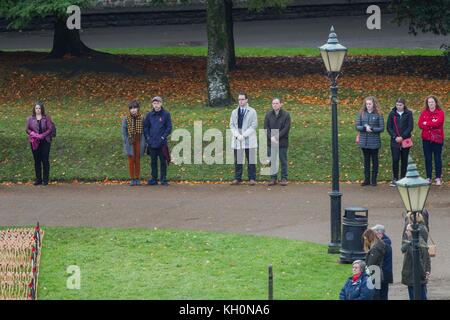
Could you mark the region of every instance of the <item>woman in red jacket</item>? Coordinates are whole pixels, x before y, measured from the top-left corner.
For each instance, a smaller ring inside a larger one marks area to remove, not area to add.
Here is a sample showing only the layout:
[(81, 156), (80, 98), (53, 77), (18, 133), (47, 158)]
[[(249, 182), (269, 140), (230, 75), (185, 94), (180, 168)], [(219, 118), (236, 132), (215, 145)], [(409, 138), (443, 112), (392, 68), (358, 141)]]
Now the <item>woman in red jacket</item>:
[(444, 113), (440, 106), (437, 98), (433, 96), (428, 96), (425, 100), (424, 109), (421, 113), (419, 118), (418, 125), (422, 132), (421, 136), (422, 136), (423, 149), (425, 160), (426, 172), (428, 181), (431, 183), (432, 179), (432, 159), (434, 155), (436, 179), (435, 180), (436, 185), (442, 185), (442, 161), (441, 157), (444, 140), (444, 132), (443, 128), (444, 124)]

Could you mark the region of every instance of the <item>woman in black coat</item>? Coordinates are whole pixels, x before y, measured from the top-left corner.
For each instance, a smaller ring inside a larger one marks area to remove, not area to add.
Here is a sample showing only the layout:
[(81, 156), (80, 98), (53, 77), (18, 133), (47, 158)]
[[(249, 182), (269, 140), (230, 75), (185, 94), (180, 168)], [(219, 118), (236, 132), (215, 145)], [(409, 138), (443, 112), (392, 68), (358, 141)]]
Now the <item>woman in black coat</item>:
[[(375, 231), (371, 229), (368, 229), (363, 233), (364, 247), (366, 254), (365, 260), (367, 267), (375, 266), (379, 272), (375, 272), (372, 276), (375, 281), (375, 289), (373, 299), (376, 300), (380, 300), (381, 296), (380, 295), (381, 284), (384, 280), (384, 276), (382, 270), (383, 268), (384, 258), (386, 250), (386, 246), (383, 240), (379, 239)], [(379, 276), (378, 280), (375, 278), (378, 274)]]
[[(396, 106), (391, 111), (388, 117), (387, 124), (387, 130), (391, 138), (392, 169), (393, 173), (393, 178), (390, 186), (396, 187), (396, 181), (406, 176), (410, 146), (402, 146), (403, 141), (410, 138), (413, 130), (413, 113), (407, 108), (405, 100), (399, 97), (396, 101)], [(401, 160), (401, 170), (399, 176), (399, 163)]]

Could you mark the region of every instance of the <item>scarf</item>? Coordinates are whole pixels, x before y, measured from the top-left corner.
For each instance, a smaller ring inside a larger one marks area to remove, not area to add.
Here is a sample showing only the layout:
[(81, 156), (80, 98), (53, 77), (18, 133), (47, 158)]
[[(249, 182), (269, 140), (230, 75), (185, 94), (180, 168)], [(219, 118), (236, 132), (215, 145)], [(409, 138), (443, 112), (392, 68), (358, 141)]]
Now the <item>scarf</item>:
[(142, 114), (139, 112), (134, 116), (129, 113), (127, 116), (127, 125), (129, 141), (130, 144), (133, 144), (137, 135), (139, 136), (142, 134), (143, 130), (143, 118)]
[(352, 278), (352, 282), (354, 283), (359, 280), (360, 277), (362, 273), (358, 273), (360, 274), (353, 275)]

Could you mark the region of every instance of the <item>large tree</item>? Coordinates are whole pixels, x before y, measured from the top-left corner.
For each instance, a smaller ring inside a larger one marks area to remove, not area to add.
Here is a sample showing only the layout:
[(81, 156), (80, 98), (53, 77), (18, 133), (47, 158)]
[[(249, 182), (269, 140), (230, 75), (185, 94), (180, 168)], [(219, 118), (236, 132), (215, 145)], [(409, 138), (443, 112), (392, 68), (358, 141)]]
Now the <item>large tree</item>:
[(450, 31), (450, 0), (392, 0), (390, 7), (395, 11), (396, 15), (394, 19), (397, 23), (407, 22), (409, 28), (409, 32), (415, 35), (420, 31), (425, 33), (430, 32), (437, 34), (447, 35)]
[(97, 52), (89, 48), (81, 41), (78, 29), (69, 30), (66, 25), (66, 21), (68, 17), (67, 8), (72, 5), (76, 5), (82, 8), (87, 7), (91, 4), (92, 0), (0, 0), (0, 16), (4, 16), (9, 23), (9, 28), (19, 29), (24, 27), (34, 19), (39, 18), (43, 18), (49, 16), (55, 16), (54, 29), (53, 46), (49, 56), (51, 58), (61, 58), (67, 54), (77, 56), (89, 55)]
[[(400, 25), (404, 22), (408, 23), (409, 33), (416, 35), (420, 32), (426, 33), (431, 32), (438, 35), (447, 35), (450, 31), (450, 0), (392, 0), (390, 7), (396, 14), (394, 21)], [(444, 51), (443, 53), (446, 58), (447, 64), (450, 68), (450, 42), (447, 37), (447, 43), (443, 43), (441, 47)]]
[(227, 29), (225, 15), (225, 0), (207, 0), (207, 27), (208, 47), (207, 72), (208, 104), (213, 107), (222, 107), (230, 104), (232, 100), (231, 98), (229, 81), (228, 76), (227, 49), (228, 45), (227, 38)]
[[(224, 106), (230, 104), (232, 100), (230, 96), (230, 88), (228, 76), (228, 71), (235, 69), (236, 65), (234, 36), (233, 23), (233, 0), (207, 0), (207, 23), (208, 45), (207, 81), (208, 87), (208, 100), (210, 106)], [(260, 11), (267, 7), (275, 7), (281, 9), (293, 0), (247, 0), (245, 3), (250, 11)]]

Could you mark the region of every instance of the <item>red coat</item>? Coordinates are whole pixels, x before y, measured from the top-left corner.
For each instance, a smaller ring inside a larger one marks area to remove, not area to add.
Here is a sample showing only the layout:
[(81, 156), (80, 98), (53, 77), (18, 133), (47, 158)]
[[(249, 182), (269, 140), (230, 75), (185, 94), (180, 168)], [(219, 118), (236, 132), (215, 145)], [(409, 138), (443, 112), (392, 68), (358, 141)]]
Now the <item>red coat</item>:
[[(437, 143), (443, 143), (444, 139), (444, 132), (443, 128), (444, 122), (444, 112), (440, 109), (435, 109), (432, 113), (428, 108), (421, 112), (418, 122), (418, 126), (422, 131), (422, 136), (421, 134), (423, 140), (431, 141)], [(435, 137), (436, 141), (433, 141), (432, 136)], [(426, 122), (426, 124), (423, 123)]]

